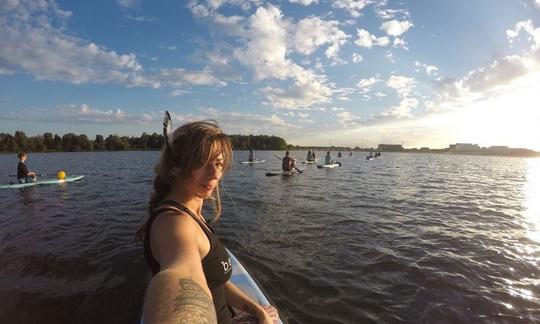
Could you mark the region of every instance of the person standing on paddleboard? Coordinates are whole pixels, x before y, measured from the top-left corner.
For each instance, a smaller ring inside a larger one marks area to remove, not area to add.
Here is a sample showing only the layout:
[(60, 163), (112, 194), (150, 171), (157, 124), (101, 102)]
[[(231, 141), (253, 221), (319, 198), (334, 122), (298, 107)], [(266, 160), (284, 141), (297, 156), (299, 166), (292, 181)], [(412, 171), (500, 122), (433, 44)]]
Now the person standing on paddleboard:
[(19, 183), (26, 183), (35, 182), (36, 180), (36, 173), (32, 171), (28, 171), (27, 167), (25, 163), (25, 162), (27, 158), (27, 154), (22, 151), (17, 154), (17, 155), (19, 159), (17, 170), (17, 179)]
[(295, 167), (296, 160), (290, 157), (289, 154), (290, 154), (289, 151), (286, 151), (285, 156), (282, 160), (282, 170), (285, 171), (289, 172), (293, 170)]
[(164, 125), (165, 145), (159, 162), (155, 168), (153, 191), (149, 203), (149, 214), (137, 231), (136, 238), (144, 243), (144, 253), (146, 261), (153, 274), (145, 295), (143, 314), (143, 323), (216, 323), (223, 324), (234, 323), (235, 318), (245, 314), (234, 314), (232, 307), (253, 314), (258, 323), (270, 324), (274, 322), (267, 312), (274, 309), (270, 306), (261, 306), (254, 302), (229, 280), (232, 273), (232, 264), (228, 253), (211, 226), (202, 215), (204, 201), (212, 201), (214, 209), (214, 222), (218, 220), (221, 210), (219, 184), (225, 171), (230, 168), (232, 159), (232, 148), (229, 139), (215, 123), (202, 121), (185, 124), (172, 132), (172, 124), (167, 111)]
[(310, 149), (307, 154), (306, 160), (308, 161), (312, 161), (312, 154)]
[(248, 156), (248, 161), (251, 162), (255, 161), (255, 158), (254, 153), (252, 149), (250, 149), (249, 158)]
[(325, 164), (328, 165), (329, 165), (334, 163), (332, 156), (330, 155), (330, 151), (327, 151), (327, 153), (325, 157)]

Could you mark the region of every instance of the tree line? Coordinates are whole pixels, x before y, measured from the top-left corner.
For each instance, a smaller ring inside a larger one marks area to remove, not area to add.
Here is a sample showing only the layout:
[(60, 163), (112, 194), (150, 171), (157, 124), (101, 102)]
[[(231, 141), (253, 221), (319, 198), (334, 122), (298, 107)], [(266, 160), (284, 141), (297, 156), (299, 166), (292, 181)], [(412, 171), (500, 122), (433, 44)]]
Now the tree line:
[[(155, 133), (149, 134), (145, 132), (139, 137), (118, 136), (116, 134), (105, 137), (97, 134), (93, 140), (84, 134), (77, 135), (73, 133), (69, 133), (62, 136), (48, 132), (38, 135), (29, 137), (22, 131), (16, 131), (14, 135), (7, 133), (0, 133), (0, 152), (17, 152), (21, 151), (32, 152), (45, 152), (50, 151), (54, 152), (103, 151), (142, 150), (157, 150), (161, 149), (164, 143), (164, 135)], [(258, 135), (229, 135), (232, 144), (234, 149), (239, 150), (253, 149), (260, 150), (284, 150), (288, 148), (286, 141), (282, 138), (276, 136)]]

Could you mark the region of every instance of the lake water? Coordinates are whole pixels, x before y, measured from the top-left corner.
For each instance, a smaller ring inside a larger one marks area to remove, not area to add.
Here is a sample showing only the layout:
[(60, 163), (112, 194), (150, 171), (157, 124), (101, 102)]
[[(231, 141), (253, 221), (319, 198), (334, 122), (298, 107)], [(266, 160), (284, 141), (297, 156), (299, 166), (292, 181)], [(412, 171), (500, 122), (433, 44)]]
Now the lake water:
[[(247, 152), (235, 152), (235, 166), (224, 180), (224, 214), (216, 229), (223, 240), (258, 281), (290, 323), (358, 323), (381, 322), (480, 323), (516, 323), (540, 321), (540, 160), (499, 157), (384, 153), (381, 159), (366, 161), (362, 152), (343, 156), (341, 169), (318, 169), (312, 165), (301, 166), (305, 173), (292, 177), (265, 177), (266, 170), (279, 169), (281, 152), (256, 152), (258, 159), (266, 159), (267, 163), (241, 166), (237, 161), (246, 160)], [(133, 240), (134, 229), (145, 215), (152, 179), (152, 168), (159, 156), (159, 152), (29, 153), (28, 167), (41, 173), (55, 173), (61, 169), (73, 174), (86, 174), (82, 181), (61, 186), (49, 185), (25, 189), (1, 189), (0, 196), (0, 323), (136, 323), (140, 315), (145, 288), (150, 277), (143, 258), (142, 247)], [(17, 157), (13, 155), (0, 155), (0, 183), (8, 183), (16, 172)], [(292, 151), (293, 157), (304, 159), (306, 152)]]

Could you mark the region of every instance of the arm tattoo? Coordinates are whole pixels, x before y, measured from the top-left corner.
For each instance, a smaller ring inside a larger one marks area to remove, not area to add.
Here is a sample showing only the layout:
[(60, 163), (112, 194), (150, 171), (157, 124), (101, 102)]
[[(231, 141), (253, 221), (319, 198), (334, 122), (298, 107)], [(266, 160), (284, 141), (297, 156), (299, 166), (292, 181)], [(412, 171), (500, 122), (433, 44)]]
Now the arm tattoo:
[(182, 278), (184, 279), (179, 279), (179, 286), (180, 288), (176, 297), (175, 298), (173, 307), (179, 323), (209, 324), (217, 323), (214, 305), (206, 292), (194, 280)]

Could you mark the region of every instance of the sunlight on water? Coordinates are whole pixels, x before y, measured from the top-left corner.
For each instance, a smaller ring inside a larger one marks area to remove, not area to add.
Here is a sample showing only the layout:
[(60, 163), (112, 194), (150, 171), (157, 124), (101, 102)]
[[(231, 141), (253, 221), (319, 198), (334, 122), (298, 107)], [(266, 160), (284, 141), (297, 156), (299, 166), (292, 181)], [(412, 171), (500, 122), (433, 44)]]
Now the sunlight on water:
[[(525, 219), (530, 224), (528, 227), (528, 237), (533, 240), (540, 243), (540, 159), (528, 159), (527, 174), (527, 179), (524, 187), (525, 205)], [(539, 247), (532, 247), (533, 249), (537, 249)]]

